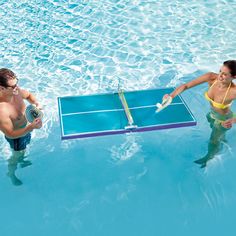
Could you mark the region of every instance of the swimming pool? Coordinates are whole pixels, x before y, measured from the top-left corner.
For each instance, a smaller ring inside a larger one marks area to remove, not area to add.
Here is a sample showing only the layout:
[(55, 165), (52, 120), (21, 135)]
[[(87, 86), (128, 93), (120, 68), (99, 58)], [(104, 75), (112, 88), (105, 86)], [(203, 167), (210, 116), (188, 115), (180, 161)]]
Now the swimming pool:
[(23, 184), (17, 187), (13, 185), (7, 175), (10, 150), (1, 134), (0, 141), (0, 235), (8, 236), (17, 235), (100, 235), (210, 235), (234, 235), (234, 221), (236, 208), (235, 159), (236, 140), (235, 127), (229, 131), (221, 152), (203, 170), (193, 162), (206, 154), (210, 133), (210, 129), (205, 117), (209, 109), (207, 102), (203, 99), (204, 85), (186, 92), (182, 95), (198, 121), (198, 126), (193, 127), (137, 134), (131, 134), (61, 142), (56, 97), (63, 95), (80, 95), (116, 91), (119, 84), (124, 90), (134, 90), (150, 88), (175, 86), (194, 78), (207, 71), (217, 71), (224, 60), (236, 58), (235, 28), (236, 20), (235, 15), (236, 3), (230, 0), (170, 1), (135, 0), (71, 1), (58, 0), (50, 1), (10, 1), (0, 0), (0, 23), (0, 67), (8, 67), (14, 70), (20, 79), (20, 85), (35, 93), (45, 107), (45, 124), (42, 130), (33, 133), (34, 138), (29, 149), (28, 159), (33, 163), (29, 167), (16, 169), (16, 174)]

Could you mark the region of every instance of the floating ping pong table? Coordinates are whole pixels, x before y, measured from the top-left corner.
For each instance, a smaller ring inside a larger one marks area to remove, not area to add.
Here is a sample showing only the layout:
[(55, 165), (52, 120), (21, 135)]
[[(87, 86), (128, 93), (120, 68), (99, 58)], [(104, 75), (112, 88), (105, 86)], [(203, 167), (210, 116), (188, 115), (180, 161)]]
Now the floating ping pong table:
[(193, 126), (196, 125), (196, 120), (181, 96), (175, 97), (170, 105), (158, 113), (155, 113), (156, 109), (156, 103), (161, 102), (164, 94), (170, 94), (175, 88), (165, 88), (163, 89), (154, 89), (125, 92), (121, 94), (119, 93), (99, 94), (91, 95), (75, 96), (59, 97), (58, 99), (59, 113), (62, 139), (69, 139), (91, 137), (116, 134), (120, 134), (130, 132), (140, 132), (189, 126)]

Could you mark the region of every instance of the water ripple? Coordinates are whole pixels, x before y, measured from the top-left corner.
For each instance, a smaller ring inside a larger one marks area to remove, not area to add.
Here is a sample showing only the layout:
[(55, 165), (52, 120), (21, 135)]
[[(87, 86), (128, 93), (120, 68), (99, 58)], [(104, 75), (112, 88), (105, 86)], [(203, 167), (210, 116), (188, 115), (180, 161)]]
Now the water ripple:
[[(45, 115), (46, 120), (57, 120), (57, 107), (56, 100), (57, 96), (83, 94), (113, 91), (117, 89), (119, 82), (125, 90), (133, 90), (161, 86), (172, 86), (178, 83), (179, 79), (198, 70), (216, 70), (223, 60), (235, 57), (235, 52), (231, 50), (236, 46), (234, 38), (236, 21), (235, 14), (236, 4), (232, 2), (214, 0), (209, 3), (203, 0), (190, 2), (184, 5), (182, 1), (152, 1), (128, 0), (122, 1), (116, 0), (67, 2), (59, 0), (46, 0), (42, 1), (34, 0), (30, 2), (13, 0), (13, 1), (1, 1), (0, 8), (1, 23), (0, 28), (0, 45), (1, 67), (8, 67), (14, 70), (20, 79), (20, 85), (35, 93), (42, 100), (47, 111)], [(174, 77), (168, 84), (162, 77), (170, 71), (174, 72)], [(45, 134), (50, 128), (50, 121), (44, 130)]]

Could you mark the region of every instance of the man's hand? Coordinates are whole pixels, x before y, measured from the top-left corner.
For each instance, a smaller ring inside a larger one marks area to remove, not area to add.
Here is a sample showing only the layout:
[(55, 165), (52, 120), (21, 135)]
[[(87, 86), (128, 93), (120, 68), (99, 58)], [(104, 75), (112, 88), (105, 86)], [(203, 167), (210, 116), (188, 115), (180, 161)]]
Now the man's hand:
[(40, 129), (42, 126), (42, 120), (40, 118), (36, 118), (30, 125), (31, 128), (34, 129)]
[(43, 108), (39, 102), (36, 102), (32, 105), (35, 105), (39, 110), (43, 110)]

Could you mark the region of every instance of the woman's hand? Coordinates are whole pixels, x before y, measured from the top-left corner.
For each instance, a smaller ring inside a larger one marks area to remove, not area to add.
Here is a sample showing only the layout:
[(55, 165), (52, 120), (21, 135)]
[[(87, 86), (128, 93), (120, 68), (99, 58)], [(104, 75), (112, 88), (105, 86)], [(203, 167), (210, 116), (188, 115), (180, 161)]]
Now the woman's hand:
[(232, 127), (233, 123), (235, 123), (235, 119), (234, 118), (230, 118), (232, 119), (229, 119), (225, 121), (224, 120), (221, 124), (223, 127), (228, 129)]
[(168, 94), (165, 94), (162, 99), (163, 101), (169, 98), (170, 97), (172, 97)]

